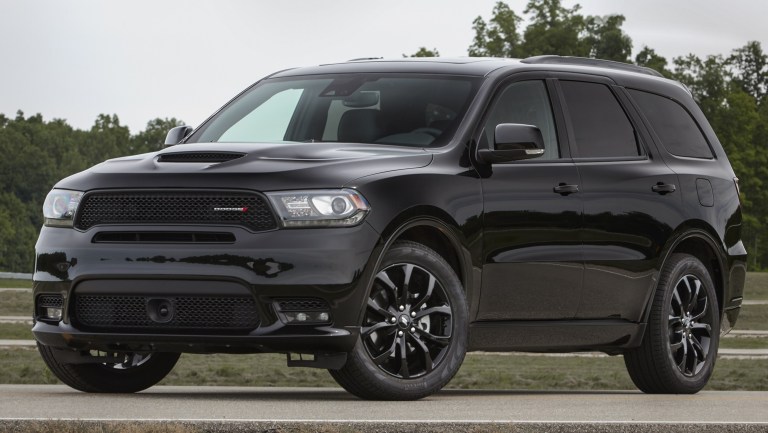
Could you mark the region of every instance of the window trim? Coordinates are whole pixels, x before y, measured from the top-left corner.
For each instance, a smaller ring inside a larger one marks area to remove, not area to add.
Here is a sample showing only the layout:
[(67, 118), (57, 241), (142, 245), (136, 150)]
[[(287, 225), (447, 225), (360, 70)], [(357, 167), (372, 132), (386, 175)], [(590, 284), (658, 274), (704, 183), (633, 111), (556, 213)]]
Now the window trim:
[[(564, 73), (555, 75), (554, 83), (557, 89), (557, 96), (560, 100), (560, 105), (562, 108), (565, 125), (569, 138), (568, 143), (572, 146), (570, 150), (574, 162), (602, 162), (625, 161), (642, 161), (649, 160), (651, 155), (646, 142), (645, 131), (644, 125), (638, 123), (633, 114), (634, 106), (628, 107), (627, 102), (619, 90), (623, 88), (617, 85), (614, 81), (606, 77), (581, 74), (573, 74)], [(632, 156), (606, 157), (580, 157), (575, 140), (575, 136), (567, 105), (561, 84), (562, 81), (572, 81), (596, 84), (605, 85), (614, 97), (624, 113), (629, 123), (633, 127), (638, 148), (640, 155)]]

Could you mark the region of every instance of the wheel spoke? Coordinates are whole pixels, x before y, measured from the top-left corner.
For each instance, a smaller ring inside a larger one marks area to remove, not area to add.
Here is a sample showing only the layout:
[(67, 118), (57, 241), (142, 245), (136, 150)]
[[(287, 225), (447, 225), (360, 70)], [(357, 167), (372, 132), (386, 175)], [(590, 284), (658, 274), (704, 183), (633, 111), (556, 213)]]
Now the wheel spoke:
[[(694, 290), (692, 291), (687, 310), (689, 313), (693, 311), (696, 306), (701, 284), (700, 280), (698, 278), (690, 277), (694, 283)], [(685, 279), (688, 281), (688, 278)], [(690, 289), (690, 284), (689, 287)]]
[(682, 315), (683, 314), (684, 314), (683, 304), (676, 286), (676, 288), (673, 291), (673, 304), (676, 303), (678, 308), (678, 313)]
[(433, 370), (434, 364), (429, 350), (424, 342), (415, 334), (412, 339), (420, 349), (422, 351), (424, 359), (425, 367), (427, 373)]
[(382, 307), (377, 304), (372, 298), (369, 298), (367, 304), (368, 308), (373, 311), (380, 315), (385, 319), (389, 318), (392, 314), (388, 311)]
[(404, 275), (403, 286), (402, 285), (400, 296), (398, 301), (399, 305), (404, 305), (408, 304), (408, 298), (410, 282), (413, 273), (414, 265), (410, 264), (405, 265)]
[(417, 320), (423, 317), (428, 316), (434, 314), (441, 314), (451, 316), (452, 314), (450, 306), (446, 305), (441, 306), (436, 306), (427, 308), (423, 310), (417, 311), (413, 319)]
[(397, 302), (397, 287), (391, 279), (387, 273), (387, 270), (382, 270), (377, 274), (376, 279), (380, 281), (384, 284), (385, 288), (389, 289), (391, 297), (391, 302)]
[(407, 352), (407, 345), (404, 337), (399, 338), (400, 354), (400, 361), (401, 361), (399, 373), (402, 377), (408, 379), (410, 375), (408, 367)]
[(390, 359), (395, 357), (396, 353), (398, 338), (393, 338), (392, 344), (390, 345), (389, 349), (384, 351), (384, 352), (373, 358), (374, 363), (380, 366)]
[(706, 352), (701, 344), (695, 336), (693, 336), (690, 340), (692, 347), (693, 350), (700, 356), (698, 356), (703, 362), (706, 358), (707, 353)]
[(437, 344), (439, 346), (447, 346), (450, 342), (451, 336), (437, 336), (417, 328), (417, 331), (419, 338), (426, 340), (431, 343)]
[(694, 323), (691, 328), (695, 330), (697, 330), (701, 329), (705, 330), (707, 335), (711, 335), (711, 327), (709, 324), (703, 323)]
[(684, 342), (682, 340), (679, 342), (670, 344), (670, 347), (673, 353), (675, 353), (683, 346)]
[(692, 320), (698, 320), (704, 316), (707, 312), (708, 304), (708, 299), (709, 298), (705, 297), (700, 301), (700, 304), (703, 303), (703, 305), (699, 311), (701, 311), (699, 313), (692, 317)]
[(685, 338), (684, 338), (682, 342), (682, 347), (683, 351), (682, 358), (681, 362), (677, 365), (681, 372), (685, 373), (686, 369), (687, 360), (688, 352), (688, 344)]
[(435, 287), (437, 281), (435, 277), (430, 274), (426, 292), (421, 298), (415, 305), (411, 307), (412, 310), (416, 310), (426, 303), (430, 298)]
[(368, 327), (363, 327), (361, 330), (363, 336), (368, 337), (373, 333), (383, 329), (392, 328), (396, 325), (386, 322), (380, 322)]

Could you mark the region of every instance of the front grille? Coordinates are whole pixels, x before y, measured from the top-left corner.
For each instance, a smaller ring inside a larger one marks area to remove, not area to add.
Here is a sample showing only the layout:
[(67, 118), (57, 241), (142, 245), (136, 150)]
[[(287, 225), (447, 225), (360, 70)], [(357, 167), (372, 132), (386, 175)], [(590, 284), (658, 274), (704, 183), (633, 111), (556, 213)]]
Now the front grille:
[(155, 191), (149, 192), (132, 191), (128, 192), (98, 192), (85, 195), (78, 209), (75, 224), (76, 228), (85, 230), (97, 225), (112, 224), (187, 224), (240, 225), (255, 231), (271, 230), (277, 227), (276, 221), (266, 200), (260, 195), (248, 193), (205, 191), (189, 191), (185, 192), (167, 191)]
[(321, 299), (315, 298), (284, 298), (276, 300), (279, 310), (284, 312), (295, 311), (304, 311), (327, 310), (329, 309), (327, 302)]
[(157, 162), (180, 163), (217, 163), (224, 162), (240, 158), (246, 155), (242, 153), (222, 152), (182, 152), (180, 153), (168, 153), (160, 155)]
[(173, 244), (178, 243), (235, 243), (235, 236), (230, 233), (202, 232), (99, 232), (93, 238), (93, 243), (169, 243)]
[[(257, 327), (260, 321), (255, 301), (251, 296), (229, 296), (225, 297), (207, 296), (172, 296), (166, 297), (122, 295), (89, 295), (75, 295), (75, 306), (74, 319), (78, 324), (87, 328), (117, 330), (162, 330), (179, 332), (188, 331), (249, 331)], [(151, 314), (158, 300), (172, 305), (169, 321), (159, 321)]]

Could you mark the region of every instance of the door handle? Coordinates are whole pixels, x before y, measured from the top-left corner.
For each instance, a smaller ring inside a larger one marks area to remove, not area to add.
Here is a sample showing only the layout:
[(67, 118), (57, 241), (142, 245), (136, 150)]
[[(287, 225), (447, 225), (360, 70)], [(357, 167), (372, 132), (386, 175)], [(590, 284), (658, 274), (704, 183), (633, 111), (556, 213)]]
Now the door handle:
[(579, 188), (578, 185), (560, 183), (559, 185), (554, 187), (553, 190), (554, 192), (565, 196), (570, 194), (579, 192)]
[(662, 182), (658, 182), (657, 184), (652, 186), (652, 191), (658, 193), (662, 195), (669, 193), (675, 192), (677, 187), (673, 184), (666, 184)]

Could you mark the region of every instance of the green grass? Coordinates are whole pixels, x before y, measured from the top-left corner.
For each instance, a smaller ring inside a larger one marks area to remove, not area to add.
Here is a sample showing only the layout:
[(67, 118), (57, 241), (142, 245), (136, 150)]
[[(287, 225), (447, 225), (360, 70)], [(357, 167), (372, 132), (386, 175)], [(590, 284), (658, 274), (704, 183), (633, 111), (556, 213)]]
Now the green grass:
[(2, 323), (0, 326), (0, 339), (18, 339), (29, 340), (34, 339), (31, 329), (32, 325), (23, 323)]
[(741, 309), (736, 324), (735, 329), (742, 330), (768, 330), (768, 305), (744, 305)]
[(29, 316), (31, 317), (33, 309), (32, 292), (0, 292), (0, 316)]
[(32, 288), (32, 280), (10, 279), (0, 279), (0, 288)]
[(748, 272), (746, 278), (744, 297), (747, 300), (768, 300), (768, 272)]
[(762, 337), (746, 337), (740, 338), (721, 338), (719, 348), (739, 349), (768, 349), (768, 338)]
[[(586, 358), (582, 357), (546, 357), (519, 355), (477, 355), (469, 354), (463, 366), (447, 388), (461, 389), (582, 390), (615, 390), (634, 389), (621, 357)], [(311, 386), (326, 387), (337, 386), (325, 370), (286, 367), (284, 356), (275, 354), (261, 355), (194, 355), (184, 354), (175, 369), (162, 381), (160, 385), (193, 385), (204, 386), (219, 385), (242, 386)], [(719, 359), (713, 376), (707, 388), (711, 390), (768, 390), (768, 360)], [(33, 384), (59, 383), (47, 369), (35, 349), (14, 349), (0, 351), (0, 383)]]

